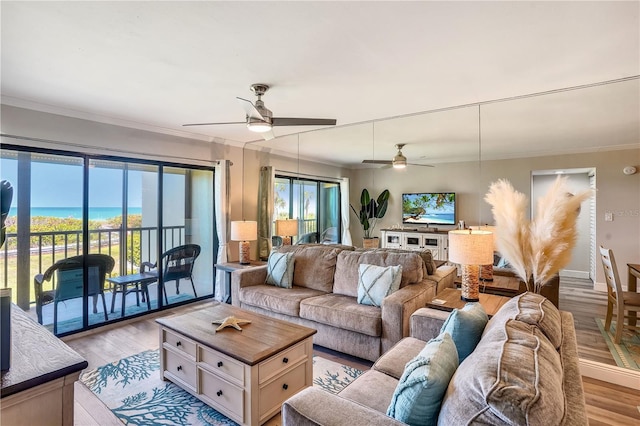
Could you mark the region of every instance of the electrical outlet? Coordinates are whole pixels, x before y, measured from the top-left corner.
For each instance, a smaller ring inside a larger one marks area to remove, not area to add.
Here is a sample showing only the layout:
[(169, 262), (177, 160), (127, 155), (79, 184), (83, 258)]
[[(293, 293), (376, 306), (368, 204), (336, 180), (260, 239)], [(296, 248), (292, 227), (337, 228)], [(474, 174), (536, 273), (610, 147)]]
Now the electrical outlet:
[(608, 222), (612, 222), (613, 220), (613, 213), (611, 212), (605, 212), (605, 215), (604, 220)]

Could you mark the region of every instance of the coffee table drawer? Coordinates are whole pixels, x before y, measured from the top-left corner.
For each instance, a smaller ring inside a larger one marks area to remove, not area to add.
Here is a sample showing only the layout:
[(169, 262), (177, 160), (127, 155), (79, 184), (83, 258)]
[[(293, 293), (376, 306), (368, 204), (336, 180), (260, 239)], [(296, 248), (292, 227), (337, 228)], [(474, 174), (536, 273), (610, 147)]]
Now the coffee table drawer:
[(167, 329), (163, 329), (163, 341), (171, 348), (189, 355), (195, 359), (196, 353), (196, 343), (186, 338)]
[(199, 346), (200, 354), (200, 361), (205, 364), (203, 367), (225, 378), (242, 386), (244, 383), (244, 365), (238, 361), (212, 350)]
[(305, 387), (306, 363), (301, 363), (297, 367), (272, 381), (272, 382), (260, 388), (259, 395), (259, 416), (262, 420), (262, 416), (275, 410), (279, 411), (282, 403), (287, 399)]
[(183, 382), (195, 391), (196, 388), (196, 367), (195, 362), (182, 355), (169, 350), (163, 349), (165, 360), (165, 373)]
[(283, 371), (300, 360), (307, 358), (305, 342), (302, 342), (290, 348), (263, 362), (259, 367), (259, 383), (263, 383), (267, 380)]
[(238, 387), (199, 367), (198, 371), (200, 376), (200, 393), (213, 403), (221, 406), (228, 410), (243, 421), (244, 403), (243, 389)]

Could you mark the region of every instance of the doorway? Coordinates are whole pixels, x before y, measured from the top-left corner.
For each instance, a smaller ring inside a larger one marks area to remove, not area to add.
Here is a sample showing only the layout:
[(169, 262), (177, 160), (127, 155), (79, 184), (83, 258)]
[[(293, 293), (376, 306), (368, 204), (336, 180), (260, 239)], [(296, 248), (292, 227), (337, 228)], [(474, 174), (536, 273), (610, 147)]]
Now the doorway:
[[(578, 236), (573, 252), (571, 262), (560, 272), (560, 276), (573, 278), (590, 279), (595, 287), (596, 273), (596, 244), (595, 197), (591, 197), (583, 204), (582, 209), (577, 221)], [(595, 168), (577, 168), (575, 169), (547, 170), (540, 170), (532, 171), (531, 184), (531, 217), (534, 217), (537, 206), (537, 199), (546, 193), (548, 189), (555, 181), (558, 175), (566, 176), (568, 180), (568, 185), (575, 193), (590, 188), (595, 189), (596, 175)]]

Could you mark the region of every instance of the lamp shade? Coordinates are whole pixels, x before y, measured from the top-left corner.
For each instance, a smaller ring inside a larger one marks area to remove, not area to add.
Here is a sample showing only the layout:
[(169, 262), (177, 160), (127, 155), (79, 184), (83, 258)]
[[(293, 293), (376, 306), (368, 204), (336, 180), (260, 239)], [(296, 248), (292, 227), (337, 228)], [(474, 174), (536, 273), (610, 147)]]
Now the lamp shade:
[(493, 263), (493, 233), (487, 231), (473, 230), (454, 230), (449, 232), (449, 261), (463, 265), (484, 265)]
[(298, 236), (298, 220), (294, 219), (288, 219), (286, 220), (276, 220), (276, 235), (281, 236)]
[(493, 235), (493, 251), (498, 251), (497, 248), (497, 243), (496, 226), (490, 225), (483, 225), (481, 226), (470, 226), (469, 228), (475, 231), (487, 231), (492, 233)]
[(257, 240), (257, 221), (231, 221), (231, 240), (236, 241), (248, 241)]

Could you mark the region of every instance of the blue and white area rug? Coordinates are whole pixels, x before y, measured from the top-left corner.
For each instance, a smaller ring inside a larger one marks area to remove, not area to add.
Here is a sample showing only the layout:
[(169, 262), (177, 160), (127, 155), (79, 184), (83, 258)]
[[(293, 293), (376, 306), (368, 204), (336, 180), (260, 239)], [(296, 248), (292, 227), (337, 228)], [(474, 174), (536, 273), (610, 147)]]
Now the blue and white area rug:
[(640, 370), (640, 334), (628, 329), (623, 329), (622, 338), (620, 344), (615, 344), (613, 335), (616, 325), (616, 321), (612, 321), (609, 332), (605, 331), (604, 326), (605, 319), (595, 318), (596, 322), (614, 360), (619, 367)]
[[(153, 350), (140, 353), (83, 373), (80, 379), (125, 425), (235, 425), (237, 424), (169, 381), (164, 381), (160, 379), (158, 350)], [(313, 385), (336, 394), (363, 372), (360, 370), (315, 356), (313, 360)]]

